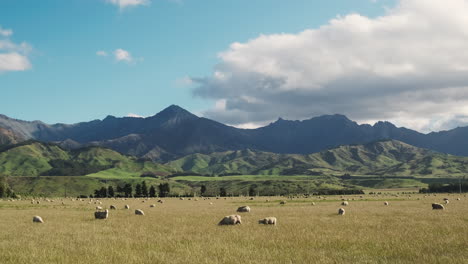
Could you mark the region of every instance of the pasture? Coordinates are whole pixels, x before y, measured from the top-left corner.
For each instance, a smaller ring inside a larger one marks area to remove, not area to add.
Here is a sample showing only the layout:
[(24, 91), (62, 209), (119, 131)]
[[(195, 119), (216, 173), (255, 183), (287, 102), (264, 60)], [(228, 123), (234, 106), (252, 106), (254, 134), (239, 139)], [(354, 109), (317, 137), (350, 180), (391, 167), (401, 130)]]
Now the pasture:
[[(215, 263), (468, 263), (468, 198), (462, 195), (441, 195), (425, 197), (421, 194), (409, 195), (375, 195), (350, 195), (342, 197), (349, 200), (349, 206), (341, 206), (342, 196), (332, 196), (288, 199), (284, 197), (255, 197), (253, 201), (245, 197), (203, 200), (166, 198), (162, 204), (156, 202), (158, 198), (148, 199), (99, 199), (103, 204), (95, 204), (88, 199), (81, 201), (56, 197), (52, 203), (41, 199), (40, 204), (31, 204), (30, 198), (19, 201), (0, 200), (0, 264), (17, 263)], [(242, 225), (230, 226), (217, 226), (219, 222), (225, 215), (238, 214), (242, 216)], [(118, 210), (110, 210), (108, 220), (94, 220), (94, 212), (97, 205), (107, 208), (114, 204)], [(258, 220), (272, 215), (279, 220), (276, 226), (259, 225)], [(445, 210), (431, 210), (431, 203), (436, 202), (442, 203), (445, 196), (451, 199)], [(236, 208), (246, 204), (253, 210), (249, 213), (236, 213)], [(32, 219), (37, 214), (45, 220), (43, 224), (33, 223)], [(145, 211), (145, 216), (134, 215), (135, 208)], [(345, 208), (346, 213), (343, 217), (337, 214), (339, 207)], [(130, 205), (130, 210), (123, 209), (126, 204)], [(390, 205), (384, 207), (384, 201), (388, 201)], [(279, 205), (282, 200), (286, 201), (286, 205)]]

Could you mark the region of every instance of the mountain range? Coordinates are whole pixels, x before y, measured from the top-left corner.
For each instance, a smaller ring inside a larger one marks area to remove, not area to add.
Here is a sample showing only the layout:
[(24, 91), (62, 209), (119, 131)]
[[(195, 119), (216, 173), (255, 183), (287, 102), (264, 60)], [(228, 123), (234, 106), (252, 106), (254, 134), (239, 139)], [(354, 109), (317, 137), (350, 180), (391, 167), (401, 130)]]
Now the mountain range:
[(290, 176), (299, 175), (322, 176), (341, 176), (349, 173), (354, 176), (379, 177), (397, 176), (406, 177), (429, 177), (433, 178), (442, 177), (450, 178), (462, 176), (468, 169), (468, 157), (461, 157), (439, 153), (430, 150), (418, 148), (396, 140), (386, 140), (357, 145), (346, 145), (312, 154), (280, 154), (247, 149), (234, 151), (216, 152), (209, 154), (191, 154), (164, 164), (160, 164), (130, 156), (123, 155), (113, 150), (100, 147), (88, 147), (72, 150), (66, 150), (56, 144), (33, 141), (29, 141), (0, 148), (0, 174), (10, 176), (88, 176), (100, 178), (109, 178), (160, 177), (167, 177), (183, 175), (217, 175), (221, 176), (244, 175), (275, 175)]
[(104, 119), (74, 124), (49, 124), (39, 121), (23, 121), (0, 115), (0, 145), (16, 144), (30, 139), (45, 142), (54, 142), (67, 149), (75, 149), (87, 146), (99, 146), (109, 148), (124, 154), (161, 162), (173, 161), (188, 155), (251, 149), (258, 151), (282, 154), (308, 154), (320, 152), (343, 145), (364, 144), (380, 140), (397, 140), (418, 147), (460, 156), (468, 156), (468, 126), (451, 130), (425, 134), (406, 128), (399, 128), (388, 122), (378, 122), (373, 125), (360, 125), (343, 115), (325, 115), (301, 121), (293, 121), (280, 119), (266, 126), (255, 129), (240, 129), (205, 118), (197, 116), (176, 105), (172, 105), (152, 117), (143, 118), (108, 116)]

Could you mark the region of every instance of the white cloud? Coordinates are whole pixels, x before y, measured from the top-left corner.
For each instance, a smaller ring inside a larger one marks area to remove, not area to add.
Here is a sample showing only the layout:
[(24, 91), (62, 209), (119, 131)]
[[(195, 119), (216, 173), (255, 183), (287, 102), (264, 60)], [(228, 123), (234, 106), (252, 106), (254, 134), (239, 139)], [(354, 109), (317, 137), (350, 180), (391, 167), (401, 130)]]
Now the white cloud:
[(145, 117), (137, 114), (131, 113), (130, 113), (126, 115), (126, 117), (139, 118), (143, 118)]
[(0, 25), (0, 36), (2, 36), (7, 37), (12, 35), (13, 33), (14, 32), (10, 29), (3, 29)]
[(32, 49), (30, 45), (24, 42), (19, 44), (12, 42), (9, 38), (13, 33), (13, 31), (9, 29), (3, 29), (0, 25), (0, 73), (12, 71), (24, 71), (30, 69), (32, 66), (28, 58), (28, 54)]
[(355, 13), (333, 19), (327, 24), (315, 29), (308, 29), (296, 34), (282, 34), (262, 35), (245, 43), (232, 43), (227, 51), (219, 53), (220, 63), (215, 67), (213, 76), (204, 78), (191, 78), (199, 86), (193, 90), (196, 96), (226, 101), (224, 109), (216, 107), (205, 112), (205, 116), (236, 125), (247, 123), (257, 123), (275, 119), (280, 116), (291, 119), (303, 119), (322, 114), (342, 113), (357, 121), (386, 119), (395, 123), (424, 131), (444, 129), (454, 124), (462, 123), (460, 118), (468, 116), (468, 74), (468, 54), (465, 47), (468, 42), (468, 0), (400, 0), (398, 4), (381, 17), (370, 18)]
[(149, 0), (107, 0), (107, 2), (115, 5), (122, 9), (129, 7), (133, 7), (143, 5), (148, 5), (152, 2)]
[(97, 51), (96, 54), (98, 56), (108, 56), (108, 53), (105, 51)]
[(132, 61), (134, 60), (132, 56), (128, 51), (121, 49), (116, 49), (114, 52), (114, 56), (117, 61), (133, 62)]

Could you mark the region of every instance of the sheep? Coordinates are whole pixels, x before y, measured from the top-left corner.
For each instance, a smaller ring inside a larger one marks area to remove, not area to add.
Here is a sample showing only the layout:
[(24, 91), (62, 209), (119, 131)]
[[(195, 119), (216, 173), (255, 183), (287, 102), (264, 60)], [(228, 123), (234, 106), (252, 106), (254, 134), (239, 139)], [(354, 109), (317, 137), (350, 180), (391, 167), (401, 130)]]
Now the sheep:
[(449, 204), (449, 200), (445, 200), (445, 204)]
[(34, 216), (33, 219), (33, 223), (44, 223), (43, 219), (39, 216)]
[(237, 211), (238, 212), (250, 212), (251, 210), (249, 206), (242, 206), (238, 208)]
[(95, 219), (107, 219), (108, 217), (108, 212), (110, 212), (106, 209), (105, 211), (97, 211), (93, 214), (95, 215)]
[(462, 198), (457, 198), (457, 201), (460, 201), (461, 199)]
[(389, 204), (386, 200), (384, 203), (385, 206), (388, 206)]
[(314, 202), (312, 202), (312, 206), (315, 206), (317, 204)]
[(276, 217), (268, 217), (263, 219), (262, 219), (257, 222), (260, 224), (271, 225), (275, 225), (277, 224), (277, 220)]
[(281, 205), (285, 205), (286, 204), (286, 200), (285, 202), (284, 200), (280, 202)]
[(112, 210), (116, 210), (116, 207), (114, 205), (110, 205), (110, 209)]
[(139, 209), (136, 209), (135, 211), (135, 215), (145, 215), (143, 211)]
[(152, 208), (156, 206), (155, 204), (151, 204), (150, 207)]
[(96, 210), (101, 210), (104, 209), (100, 206), (96, 206)]
[(433, 203), (432, 205), (432, 209), (435, 210), (443, 210), (445, 209), (443, 205), (438, 203)]
[(345, 215), (345, 209), (343, 208), (339, 208), (338, 213), (340, 215)]
[(181, 197), (178, 199), (183, 200), (185, 199)]
[(129, 205), (125, 205), (125, 209), (130, 209), (130, 206)]
[(349, 202), (347, 201), (343, 201), (341, 204), (341, 205), (346, 206), (350, 205), (349, 204)]
[(157, 202), (162, 204), (163, 202), (164, 204), (164, 201), (160, 199), (160, 200), (157, 201)]
[(241, 220), (241, 216), (239, 215), (228, 215), (230, 216), (226, 216), (217, 224), (220, 225), (231, 225), (242, 224)]

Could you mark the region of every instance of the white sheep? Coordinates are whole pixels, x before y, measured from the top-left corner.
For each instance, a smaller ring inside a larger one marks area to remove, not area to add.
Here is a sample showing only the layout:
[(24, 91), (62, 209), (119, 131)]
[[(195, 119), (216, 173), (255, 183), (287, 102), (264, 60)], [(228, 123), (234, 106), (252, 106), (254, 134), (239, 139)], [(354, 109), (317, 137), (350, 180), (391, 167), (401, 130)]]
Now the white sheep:
[(219, 223), (218, 225), (232, 225), (241, 224), (241, 216), (239, 215), (228, 215), (230, 216), (225, 216)]
[(277, 218), (275, 217), (268, 217), (263, 219), (262, 219), (258, 221), (259, 224), (272, 225), (276, 225), (277, 223)]
[(338, 213), (340, 215), (345, 215), (345, 209), (343, 208), (339, 208)]

